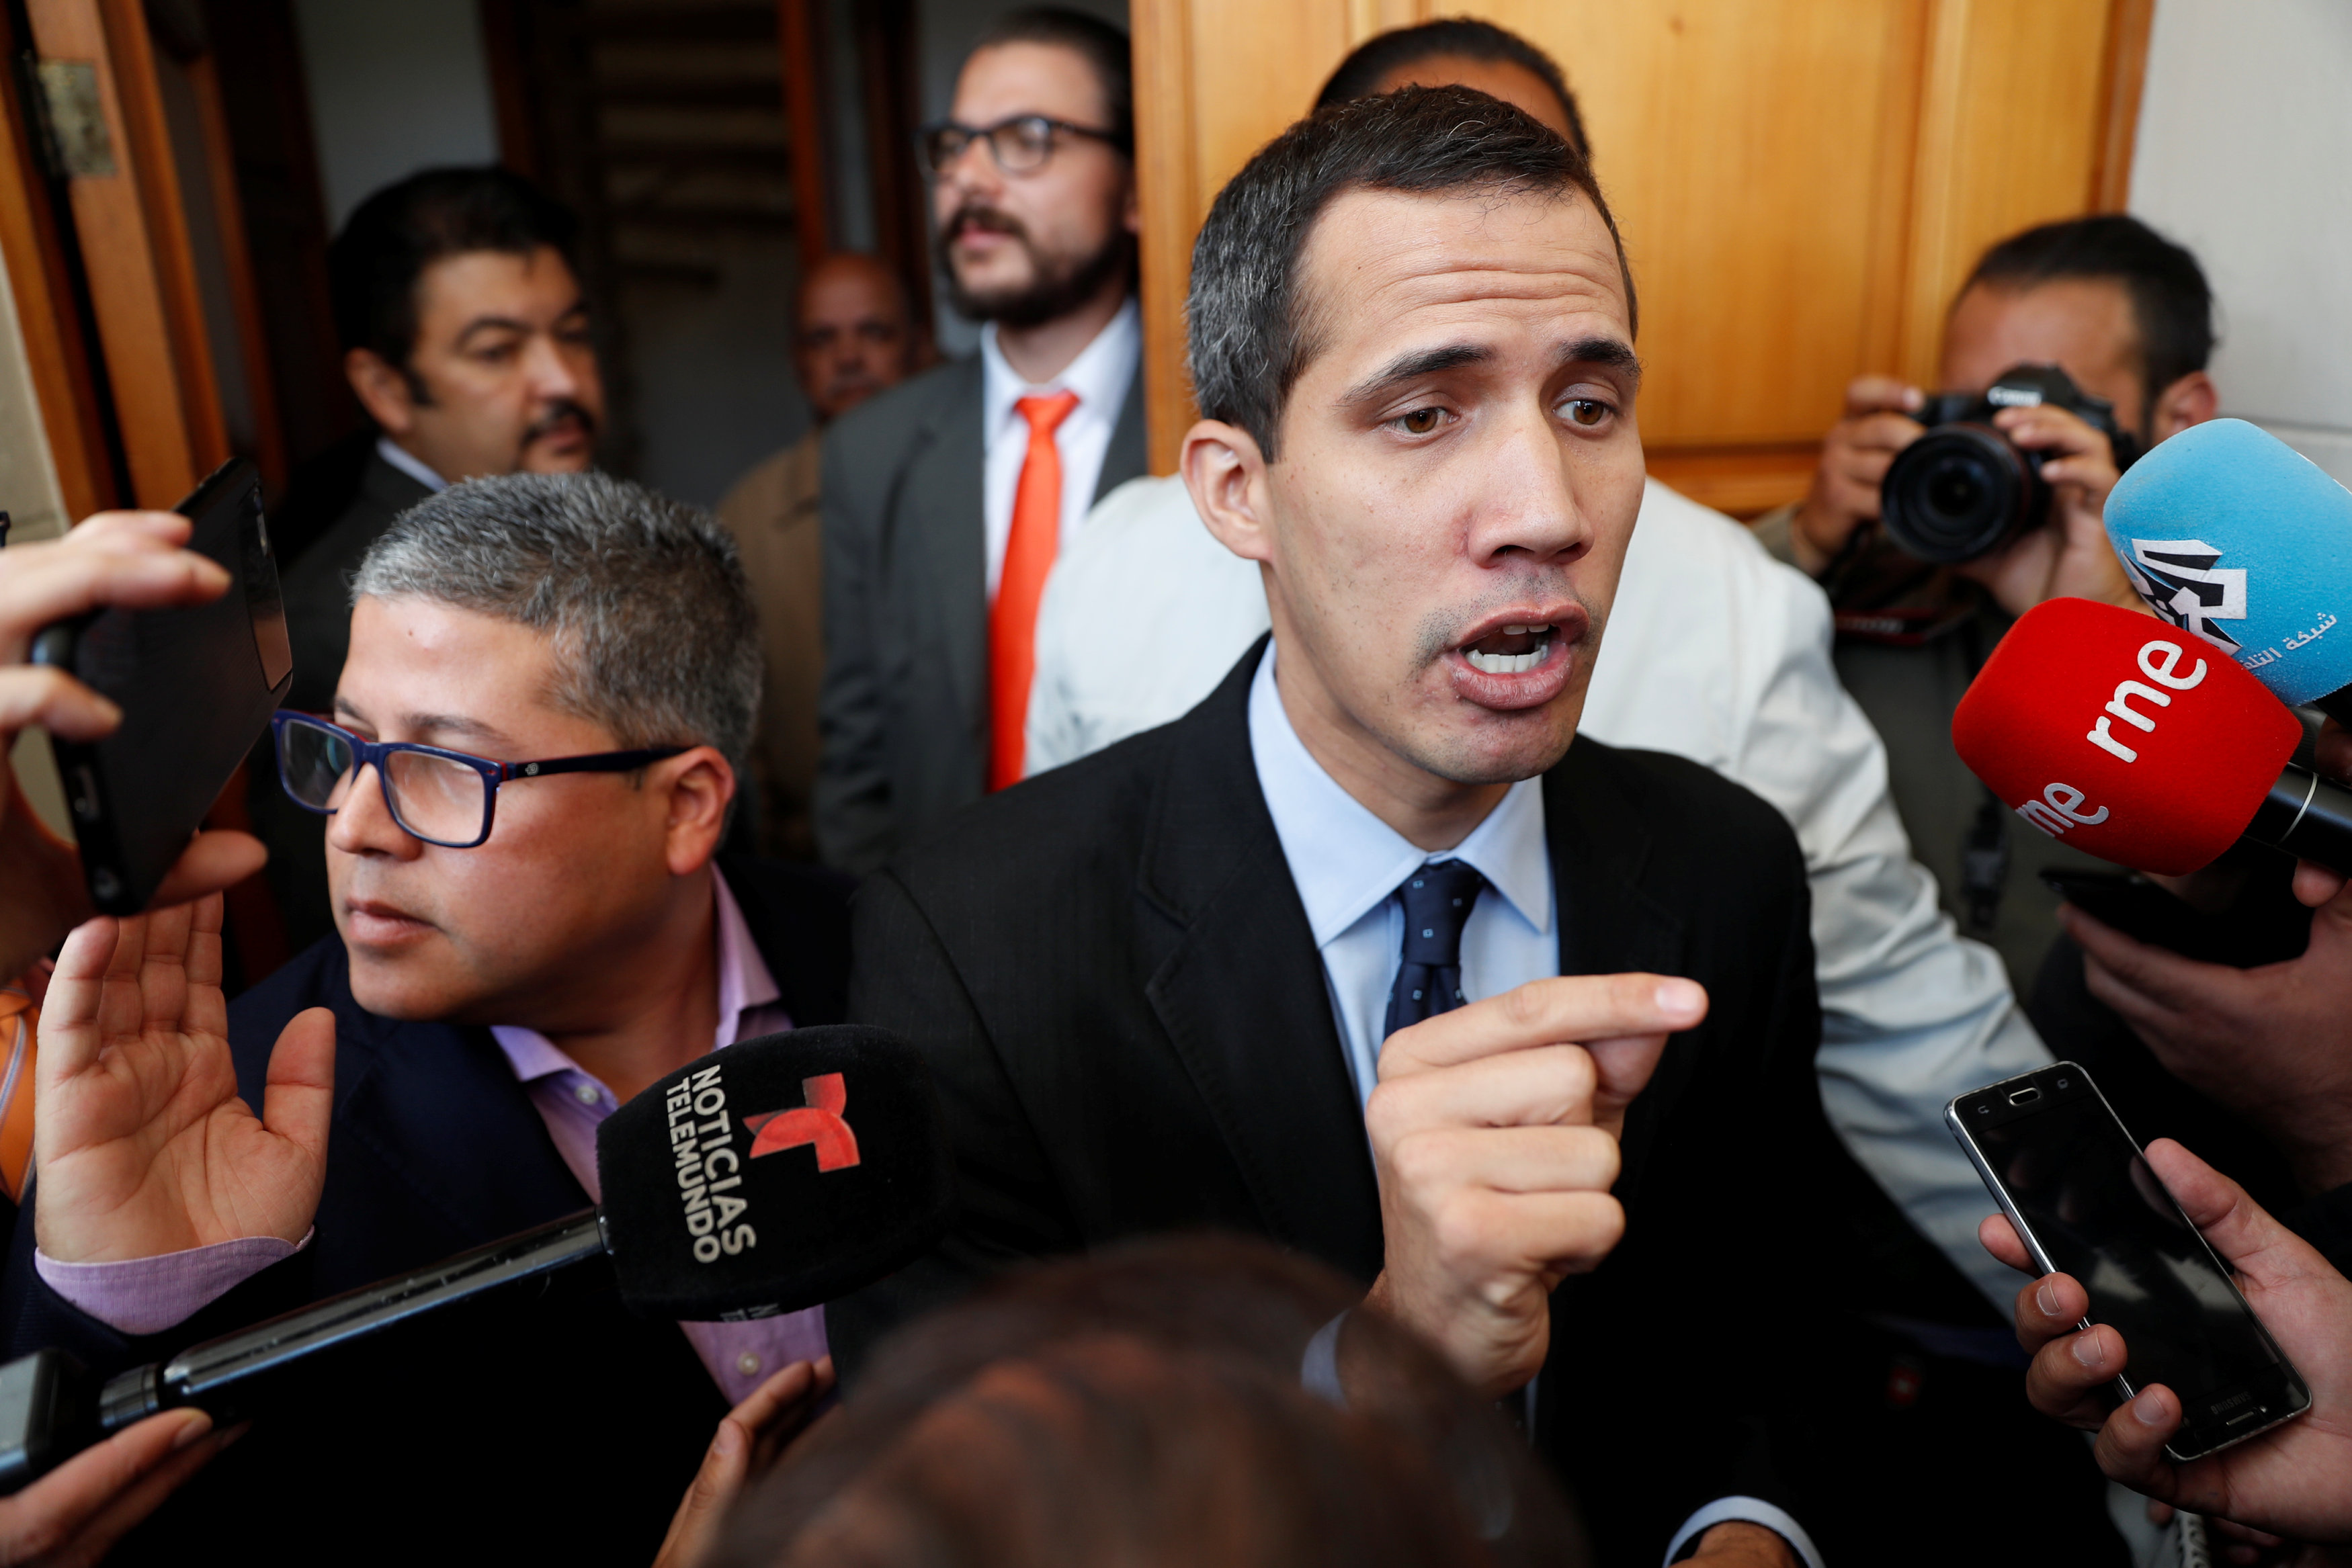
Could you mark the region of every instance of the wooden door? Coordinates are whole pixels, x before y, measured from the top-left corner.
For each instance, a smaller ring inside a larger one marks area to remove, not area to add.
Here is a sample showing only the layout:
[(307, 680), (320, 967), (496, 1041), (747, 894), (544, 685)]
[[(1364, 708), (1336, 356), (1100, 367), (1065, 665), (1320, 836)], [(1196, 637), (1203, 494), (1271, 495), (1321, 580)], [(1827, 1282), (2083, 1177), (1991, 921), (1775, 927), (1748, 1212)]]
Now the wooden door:
[[(234, 451), (257, 457), (274, 479), (283, 477), (285, 457), (217, 81), (199, 12), (194, 6), (142, 5), (142, 0), (26, 0), (40, 105), (75, 240), (72, 249), (103, 370), (102, 389), (129, 493), (118, 498), (145, 507), (170, 507)], [(29, 269), (12, 250), (11, 277)], [(65, 422), (50, 418), (54, 448)]]
[(1846, 381), (1868, 370), (1932, 380), (1943, 312), (1955, 286), (1988, 243), (2038, 221), (2122, 206), (2151, 0), (1658, 0), (1634, 6), (1595, 0), (1484, 0), (1468, 7), (1413, 0), (1134, 0), (1149, 408), (1155, 467), (1167, 472), (1192, 413), (1183, 379), (1181, 306), (1193, 236), (1216, 190), (1255, 149), (1302, 111), (1347, 50), (1386, 27), (1467, 10), (1522, 34), (1559, 59), (1580, 100), (1603, 189), (1621, 222), (1643, 305), (1641, 423), (1653, 472), (1710, 505), (1748, 516), (1801, 494), (1822, 432), (1838, 417)]

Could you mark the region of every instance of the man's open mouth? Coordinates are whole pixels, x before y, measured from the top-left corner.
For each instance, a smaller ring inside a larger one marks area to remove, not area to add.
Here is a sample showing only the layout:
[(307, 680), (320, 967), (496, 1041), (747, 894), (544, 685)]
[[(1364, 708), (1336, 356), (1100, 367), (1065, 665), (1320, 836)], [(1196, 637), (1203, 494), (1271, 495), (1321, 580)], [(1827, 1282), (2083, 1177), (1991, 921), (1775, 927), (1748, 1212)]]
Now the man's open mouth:
[(1552, 623), (1507, 625), (1463, 648), (1465, 660), (1476, 670), (1488, 674), (1521, 674), (1537, 668), (1549, 659), (1559, 636)]

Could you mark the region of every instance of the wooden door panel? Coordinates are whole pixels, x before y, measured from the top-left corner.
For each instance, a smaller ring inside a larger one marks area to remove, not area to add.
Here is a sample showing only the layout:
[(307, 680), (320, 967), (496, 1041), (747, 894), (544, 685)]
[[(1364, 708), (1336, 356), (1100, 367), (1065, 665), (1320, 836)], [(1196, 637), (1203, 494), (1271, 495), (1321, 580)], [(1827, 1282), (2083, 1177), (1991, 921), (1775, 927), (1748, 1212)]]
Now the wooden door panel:
[[(1686, 0), (1633, 5), (1592, 0), (1488, 0), (1463, 8), (1525, 35), (1561, 61), (1594, 140), (1597, 169), (1623, 231), (1640, 294), (1645, 381), (1640, 420), (1654, 471), (1710, 503), (1748, 515), (1801, 492), (1820, 433), (1839, 416), (1846, 382), (1871, 370), (1931, 382), (1948, 297), (1986, 244), (2032, 223), (2121, 204), (2150, 0)], [(1458, 7), (1412, 0), (1132, 0), (1138, 76), (1148, 392), (1155, 468), (1167, 472), (1192, 411), (1183, 381), (1181, 307), (1193, 236), (1215, 192), (1258, 146), (1299, 115), (1348, 48), (1375, 31)]]
[(1837, 415), (1844, 383), (1873, 351), (1885, 352), (1897, 297), (1873, 285), (1901, 264), (1902, 228), (1883, 220), (1899, 207), (1911, 173), (1909, 89), (1916, 77), (1925, 0), (1815, 0), (1795, 7), (1720, 0), (1631, 7), (1591, 0), (1507, 0), (1488, 8), (1494, 20), (1526, 36), (1563, 62), (1593, 141), (1596, 166), (1628, 246), (1643, 305), (1640, 347), (1648, 368), (1639, 413), (1645, 443), (1663, 447), (1811, 441)]

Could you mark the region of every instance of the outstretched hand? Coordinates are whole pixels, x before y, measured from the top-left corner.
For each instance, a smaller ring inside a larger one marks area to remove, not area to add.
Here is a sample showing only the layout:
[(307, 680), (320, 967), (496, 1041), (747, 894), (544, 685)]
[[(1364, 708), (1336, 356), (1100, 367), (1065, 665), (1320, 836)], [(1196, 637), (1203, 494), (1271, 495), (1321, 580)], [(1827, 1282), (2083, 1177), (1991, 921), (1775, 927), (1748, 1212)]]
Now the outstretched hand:
[(37, 1072), (35, 1223), (40, 1250), (62, 1261), (106, 1261), (153, 1256), (239, 1238), (272, 1236), (295, 1243), (310, 1230), (322, 1186), (332, 1101), (335, 1037), (331, 1012), (312, 1008), (289, 1021), (273, 1050), (260, 1117), (238, 1097), (221, 981), (222, 898), (218, 894), (129, 919), (95, 918), (76, 930), (62, 947), (42, 1016)]
[(692, 1568), (706, 1553), (729, 1507), (749, 1479), (769, 1469), (812, 1422), (819, 1405), (836, 1381), (830, 1355), (814, 1363), (795, 1362), (778, 1371), (723, 1418), (697, 1475), (677, 1510), (656, 1559), (655, 1568)]
[[(2352, 1542), (2352, 1283), (2229, 1181), (2172, 1140), (2157, 1140), (2146, 1157), (2185, 1213), (2237, 1274), (2241, 1290), (2309, 1387), (2313, 1404), (2304, 1416), (2246, 1442), (2183, 1465), (2167, 1458), (2162, 1447), (2182, 1426), (2180, 1399), (2161, 1383), (2146, 1386), (2129, 1403), (2109, 1415), (2104, 1391), (2128, 1365), (2128, 1346), (2112, 1325), (2076, 1331), (2090, 1304), (2082, 1285), (2066, 1274), (2052, 1274), (2021, 1291), (2014, 1307), (2019, 1339), (2033, 1358), (2028, 1374), (2027, 1396), (2044, 1415), (2097, 1432), (2095, 1458), (2108, 1477), (2162, 1502), (2302, 1542)], [(1980, 1226), (1980, 1240), (1996, 1258), (2024, 1273), (2033, 1271), (2027, 1252), (2006, 1218), (1996, 1215)]]

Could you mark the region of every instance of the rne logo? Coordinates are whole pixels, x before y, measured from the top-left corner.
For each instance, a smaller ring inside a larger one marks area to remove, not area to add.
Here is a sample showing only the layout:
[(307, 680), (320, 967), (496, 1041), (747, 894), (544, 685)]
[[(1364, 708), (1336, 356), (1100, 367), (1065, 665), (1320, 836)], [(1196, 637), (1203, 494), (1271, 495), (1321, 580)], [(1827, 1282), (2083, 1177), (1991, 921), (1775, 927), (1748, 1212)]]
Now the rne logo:
[(2177, 673), (2186, 651), (2178, 643), (2158, 639), (2142, 646), (2137, 654), (2138, 667), (2158, 687), (2130, 678), (2119, 683), (2102, 714), (2084, 738), (2128, 764), (2137, 761), (2138, 751), (2115, 736), (2110, 727), (2116, 718), (2152, 735), (2156, 728), (2156, 717), (2130, 706), (2136, 696), (2160, 707), (2169, 707), (2172, 698), (2163, 687), (2174, 692), (2186, 692), (2198, 686), (2209, 673), (2206, 663), (2200, 657), (2193, 671), (2184, 677)]
[(2053, 839), (2063, 837), (2070, 825), (2096, 825), (2108, 820), (2110, 810), (2103, 805), (2094, 814), (2083, 815), (2079, 810), (2085, 799), (2083, 791), (2064, 783), (2053, 782), (2044, 788), (2042, 799), (2029, 800), (2018, 809), (2018, 815)]

